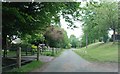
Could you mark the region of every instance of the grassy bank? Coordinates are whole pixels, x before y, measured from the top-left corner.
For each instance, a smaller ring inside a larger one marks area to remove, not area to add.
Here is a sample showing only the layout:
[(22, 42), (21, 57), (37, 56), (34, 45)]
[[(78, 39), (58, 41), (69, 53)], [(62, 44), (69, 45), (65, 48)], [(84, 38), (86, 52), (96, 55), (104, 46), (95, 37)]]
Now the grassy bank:
[(88, 46), (88, 48), (83, 47), (83, 48), (76, 50), (75, 51), (76, 53), (85, 59), (89, 61), (105, 62), (118, 62), (118, 43), (113, 44), (112, 42), (107, 43), (103, 43), (100, 42), (96, 43), (95, 43)]
[(40, 61), (33, 61), (30, 63), (25, 65), (20, 68), (15, 68), (7, 72), (29, 72), (42, 66), (44, 64)]

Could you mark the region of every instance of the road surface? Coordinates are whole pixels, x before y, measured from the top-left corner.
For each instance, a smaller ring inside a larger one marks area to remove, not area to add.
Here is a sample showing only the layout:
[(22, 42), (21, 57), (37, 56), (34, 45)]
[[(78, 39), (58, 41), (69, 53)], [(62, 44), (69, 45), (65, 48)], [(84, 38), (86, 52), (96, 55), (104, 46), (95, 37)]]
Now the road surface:
[(68, 49), (70, 50), (65, 50), (60, 56), (56, 58), (52, 61), (46, 65), (41, 68), (34, 71), (35, 72), (118, 72), (118, 64), (116, 63), (97, 63), (89, 62), (82, 58), (73, 51), (72, 50), (74, 49)]

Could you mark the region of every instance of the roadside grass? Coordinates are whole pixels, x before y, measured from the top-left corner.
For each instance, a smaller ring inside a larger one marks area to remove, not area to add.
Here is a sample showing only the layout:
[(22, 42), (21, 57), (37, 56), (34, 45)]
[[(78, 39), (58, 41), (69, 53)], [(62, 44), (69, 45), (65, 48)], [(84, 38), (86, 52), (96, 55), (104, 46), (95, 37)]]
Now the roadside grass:
[(89, 61), (100, 62), (118, 62), (118, 43), (113, 44), (112, 42), (106, 43), (105, 43), (100, 42), (96, 43), (88, 45), (88, 48), (84, 47), (77, 50), (74, 50), (75, 52), (83, 58)]
[(40, 61), (32, 61), (31, 63), (24, 65), (19, 68), (15, 68), (11, 70), (7, 71), (7, 72), (11, 73), (15, 73), (16, 74), (17, 72), (20, 73), (21, 72), (21, 74), (24, 74), (22, 72), (29, 72), (38, 68), (41, 67), (44, 63)]

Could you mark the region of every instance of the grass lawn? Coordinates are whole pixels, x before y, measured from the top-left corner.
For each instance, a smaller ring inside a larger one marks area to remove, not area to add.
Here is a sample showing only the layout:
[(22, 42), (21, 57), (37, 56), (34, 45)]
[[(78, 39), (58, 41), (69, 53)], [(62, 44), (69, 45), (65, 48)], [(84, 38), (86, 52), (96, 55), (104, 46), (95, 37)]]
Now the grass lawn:
[(87, 47), (89, 48), (86, 48), (84, 47), (77, 50), (74, 50), (75, 52), (83, 58), (89, 61), (105, 62), (118, 62), (118, 43), (113, 44), (112, 42), (106, 43), (99, 42), (97, 43), (91, 44)]
[[(44, 64), (40, 61), (33, 61), (30, 63), (25, 65), (20, 68), (15, 68), (9, 71), (6, 72), (28, 72), (29, 72), (42, 66)], [(24, 73), (22, 73), (22, 74), (23, 74)]]

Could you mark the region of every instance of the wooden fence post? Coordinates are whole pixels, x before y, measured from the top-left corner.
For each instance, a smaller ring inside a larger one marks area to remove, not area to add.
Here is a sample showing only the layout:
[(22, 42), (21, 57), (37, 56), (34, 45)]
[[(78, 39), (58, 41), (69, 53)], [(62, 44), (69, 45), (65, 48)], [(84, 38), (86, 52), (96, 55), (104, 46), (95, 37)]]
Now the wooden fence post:
[(54, 55), (54, 48), (52, 48), (52, 55)]
[(37, 51), (37, 61), (39, 61), (40, 49), (38, 46)]
[(17, 67), (20, 68), (21, 66), (21, 48), (20, 46), (17, 50)]
[(26, 50), (26, 57), (28, 54), (28, 47)]

